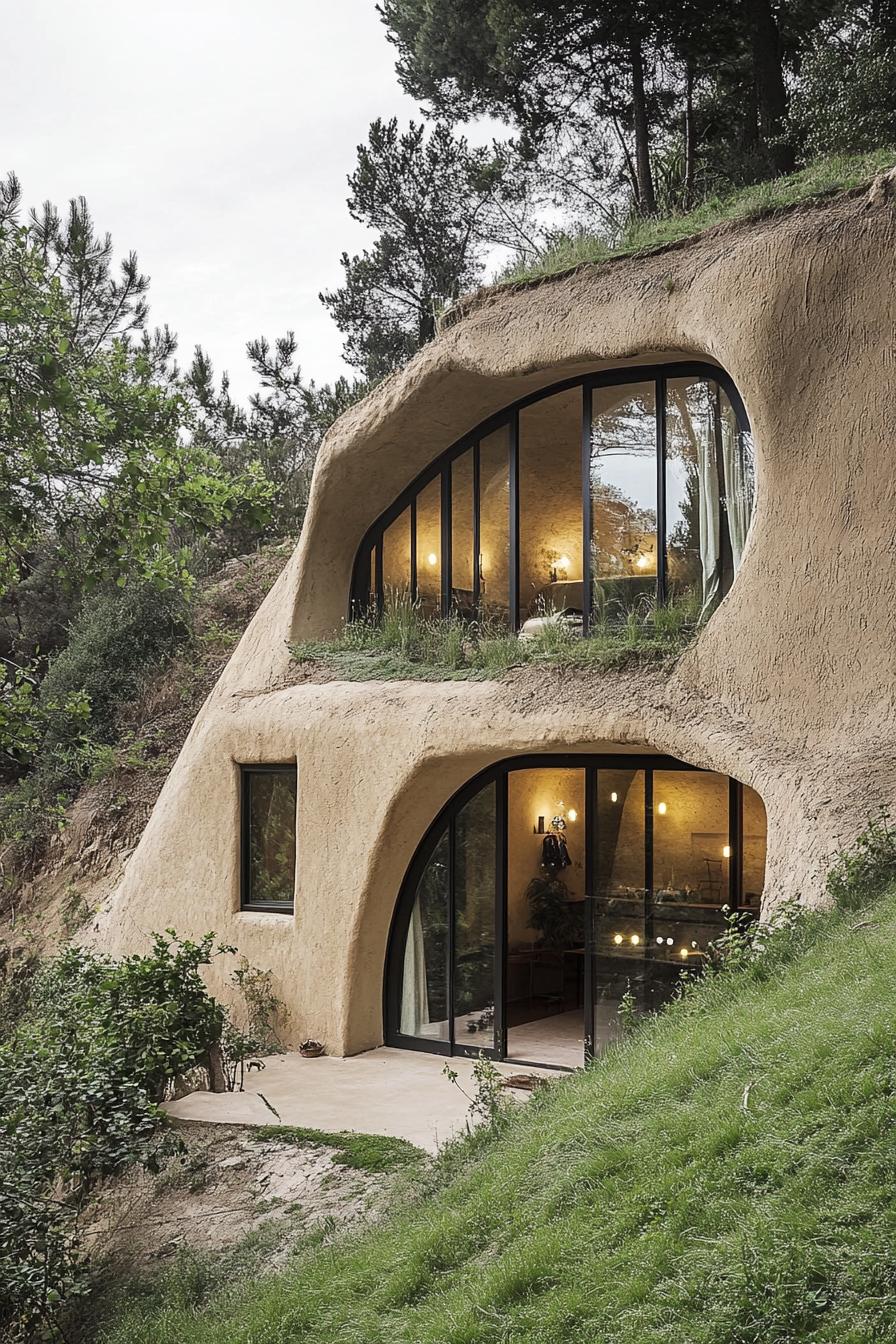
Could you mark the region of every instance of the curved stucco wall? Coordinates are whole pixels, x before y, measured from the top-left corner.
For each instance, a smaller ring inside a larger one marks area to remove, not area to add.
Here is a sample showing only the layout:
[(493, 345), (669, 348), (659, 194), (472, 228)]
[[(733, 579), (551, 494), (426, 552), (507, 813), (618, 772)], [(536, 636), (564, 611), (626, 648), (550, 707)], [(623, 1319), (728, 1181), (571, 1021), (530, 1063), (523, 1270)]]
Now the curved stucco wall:
[[(193, 936), (213, 927), (257, 964), (271, 967), (291, 1011), (290, 1037), (319, 1035), (332, 1051), (355, 1051), (380, 1041), (383, 961), (391, 912), (404, 871), (427, 825), (459, 785), (487, 763), (528, 750), (656, 749), (737, 777), (762, 794), (769, 819), (768, 902), (794, 896), (815, 901), (832, 851), (855, 835), (871, 811), (894, 798), (896, 591), (894, 345), (896, 216), (882, 184), (873, 192), (714, 234), (662, 253), (590, 267), (559, 280), (484, 295), (408, 366), (340, 420), (321, 449), (302, 543), (248, 630), (191, 732), (117, 892), (99, 918), (94, 935), (113, 949), (131, 948), (166, 924)], [(367, 527), (429, 461), (489, 415), (538, 387), (596, 368), (680, 356), (717, 361), (735, 378), (751, 418), (757, 454), (758, 505), (742, 568), (731, 593), (671, 676), (526, 670), (500, 683), (293, 684), (287, 640), (326, 635), (344, 619), (354, 554)], [(294, 758), (300, 768), (296, 917), (239, 913), (236, 763)]]

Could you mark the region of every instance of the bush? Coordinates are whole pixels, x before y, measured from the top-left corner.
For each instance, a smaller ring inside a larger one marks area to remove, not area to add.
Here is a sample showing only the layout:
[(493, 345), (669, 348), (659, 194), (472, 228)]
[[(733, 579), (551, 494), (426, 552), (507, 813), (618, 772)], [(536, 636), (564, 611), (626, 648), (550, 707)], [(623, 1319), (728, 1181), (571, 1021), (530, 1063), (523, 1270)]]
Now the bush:
[(219, 1054), (228, 1019), (223, 1008), (207, 992), (200, 971), (214, 956), (232, 949), (214, 947), (211, 933), (197, 943), (179, 940), (170, 929), (166, 936), (155, 935), (150, 952), (117, 960), (80, 949), (69, 949), (34, 975), (28, 993), (21, 974), (10, 967), (0, 988), (0, 1022), (7, 1034), (0, 1046), (0, 1330), (3, 1340), (28, 1340), (57, 1334), (68, 1305), (89, 1290), (88, 1266), (79, 1238), (78, 1215), (97, 1180), (139, 1162), (153, 1169), (176, 1147), (157, 1105), (173, 1081), (195, 1069), (220, 1072)]
[(43, 680), (37, 685), (37, 677), (9, 681), (0, 700), (0, 725), (7, 724), (13, 759), (29, 770), (2, 798), (0, 805), (0, 837), (27, 848), (44, 839), (54, 824), (61, 825), (65, 807), (81, 783), (97, 774), (108, 762), (110, 746), (118, 740), (120, 708), (133, 702), (153, 672), (166, 662), (191, 633), (191, 608), (188, 596), (178, 588), (160, 589), (147, 581), (96, 595), (86, 602), (70, 631), (68, 645), (52, 659)]
[(896, 829), (891, 825), (889, 813), (883, 809), (878, 817), (871, 819), (867, 828), (850, 847), (839, 853), (828, 875), (827, 892), (838, 909), (849, 911), (862, 910), (896, 883)]
[(812, 156), (836, 153), (860, 153), (896, 143), (896, 49), (888, 38), (878, 33), (845, 34), (839, 31), (819, 41), (804, 60), (798, 92), (794, 100), (794, 120), (802, 129), (807, 151)]

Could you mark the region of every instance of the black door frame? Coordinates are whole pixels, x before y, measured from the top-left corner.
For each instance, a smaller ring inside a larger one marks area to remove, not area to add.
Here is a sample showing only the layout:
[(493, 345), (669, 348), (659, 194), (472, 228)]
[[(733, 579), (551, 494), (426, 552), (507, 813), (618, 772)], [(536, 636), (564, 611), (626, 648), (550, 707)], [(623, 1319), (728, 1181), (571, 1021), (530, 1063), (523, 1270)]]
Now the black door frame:
[[(593, 1055), (594, 1029), (594, 902), (593, 881), (596, 834), (598, 771), (602, 769), (645, 769), (645, 859), (646, 911), (653, 908), (653, 812), (652, 781), (655, 770), (714, 773), (667, 755), (644, 753), (529, 753), (503, 759), (483, 769), (464, 784), (439, 811), (418, 846), (402, 882), (391, 923), (384, 970), (383, 999), (384, 1042), (388, 1046), (448, 1056), (507, 1058), (506, 994), (507, 924), (508, 790), (510, 772), (528, 769), (582, 769), (585, 773), (584, 862), (585, 874), (584, 1038), (586, 1063)], [(493, 1046), (467, 1044), (456, 1040), (454, 1014), (454, 844), (456, 815), (474, 796), (493, 782), (495, 789), (495, 1013)], [(405, 941), (418, 886), (424, 870), (447, 829), (449, 837), (448, 880), (448, 1041), (430, 1040), (401, 1033), (399, 1026)], [(743, 877), (743, 784), (728, 776), (728, 843), (731, 849), (728, 872), (728, 904), (734, 912), (741, 907)], [(513, 1060), (525, 1066), (544, 1066), (544, 1061)]]

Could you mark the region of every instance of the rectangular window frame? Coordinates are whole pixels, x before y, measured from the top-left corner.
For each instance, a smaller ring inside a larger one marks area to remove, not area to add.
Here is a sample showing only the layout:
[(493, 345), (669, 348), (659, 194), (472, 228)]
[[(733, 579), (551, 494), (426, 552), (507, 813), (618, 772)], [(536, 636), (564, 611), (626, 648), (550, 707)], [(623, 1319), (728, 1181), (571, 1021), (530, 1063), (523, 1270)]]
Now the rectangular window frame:
[(293, 877), (293, 899), (288, 903), (259, 902), (250, 900), (251, 878), (250, 853), (250, 826), (251, 786), (253, 776), (277, 774), (294, 776), (296, 788), (296, 802), (298, 802), (298, 769), (296, 761), (288, 762), (256, 764), (239, 763), (240, 817), (239, 859), (240, 863), (239, 909), (246, 912), (278, 914), (294, 917), (295, 911), (295, 894), (297, 882), (298, 845), (297, 826), (297, 817), (293, 819), (296, 826), (296, 866)]

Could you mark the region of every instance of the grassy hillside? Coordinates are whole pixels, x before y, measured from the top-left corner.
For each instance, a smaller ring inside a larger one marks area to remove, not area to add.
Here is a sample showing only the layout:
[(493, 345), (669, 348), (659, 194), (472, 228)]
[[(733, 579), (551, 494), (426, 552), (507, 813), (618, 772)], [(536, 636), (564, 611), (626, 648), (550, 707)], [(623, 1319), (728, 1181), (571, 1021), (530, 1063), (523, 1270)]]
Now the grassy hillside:
[(554, 1084), (494, 1134), (481, 1134), (449, 1151), (427, 1177), (427, 1187), (372, 1230), (347, 1235), (328, 1248), (309, 1247), (287, 1272), (237, 1281), (176, 1273), (130, 1303), (101, 1337), (109, 1344), (512, 1344), (845, 1344), (896, 1339), (896, 895), (891, 831), (883, 867), (886, 890), (870, 910), (805, 917), (791, 932), (774, 937), (765, 956), (712, 978), (586, 1072)]
[(720, 224), (753, 220), (778, 210), (855, 189), (868, 184), (875, 173), (892, 168), (896, 162), (896, 148), (889, 146), (867, 153), (852, 155), (835, 155), (816, 160), (798, 172), (751, 185), (726, 195), (710, 197), (689, 212), (650, 219), (632, 218), (614, 243), (586, 231), (562, 236), (535, 261), (522, 262), (508, 269), (499, 279), (499, 283), (518, 283), (561, 273), (580, 265), (672, 244)]

